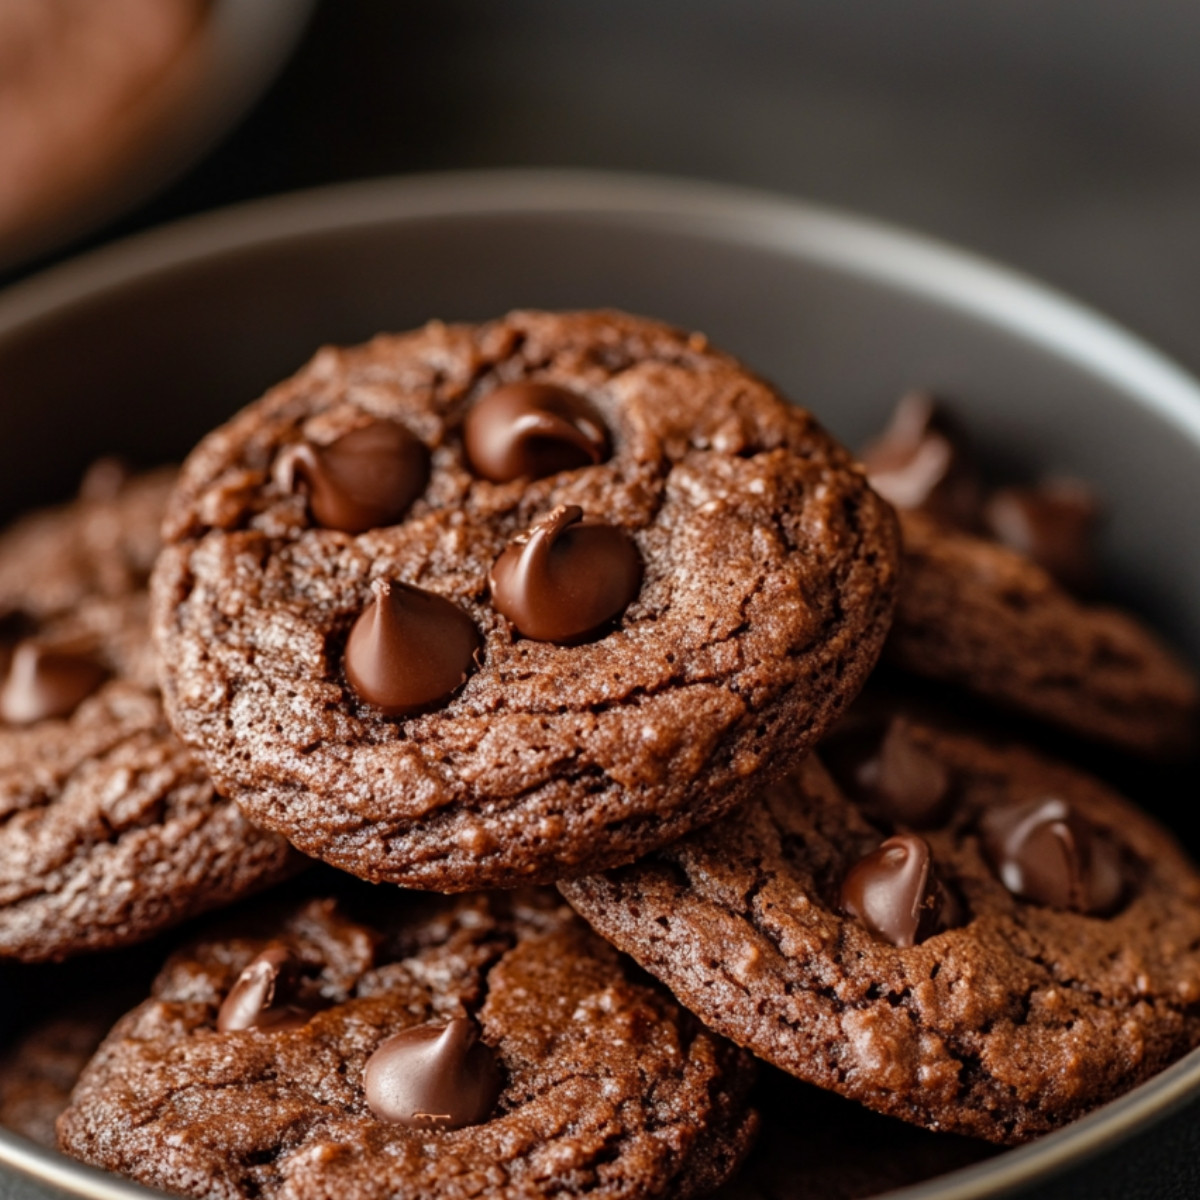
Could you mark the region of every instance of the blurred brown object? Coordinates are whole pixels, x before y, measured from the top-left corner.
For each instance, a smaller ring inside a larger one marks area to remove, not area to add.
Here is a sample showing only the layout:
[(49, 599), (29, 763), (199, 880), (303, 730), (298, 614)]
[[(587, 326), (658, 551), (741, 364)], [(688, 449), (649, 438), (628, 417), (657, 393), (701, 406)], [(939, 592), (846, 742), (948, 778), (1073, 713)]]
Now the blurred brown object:
[(130, 163), (167, 114), (180, 103), (201, 65), (203, 21), (210, 4), (203, 0), (0, 0), (0, 253), (9, 243), (36, 242), (68, 212), (99, 192)]
[(976, 525), (982, 501), (982, 481), (966, 436), (942, 400), (925, 391), (910, 391), (901, 397), (885, 430), (862, 451), (862, 462), (873, 488), (898, 509), (923, 509), (939, 519), (969, 530)]
[(1098, 572), (1095, 553), (1095, 534), (1100, 515), (1100, 505), (1092, 489), (1084, 482), (1069, 478), (1055, 478), (1031, 487), (1009, 487), (997, 489), (989, 498), (984, 508), (984, 522), (992, 536), (1035, 562), (1071, 591), (1084, 596), (1095, 589)]

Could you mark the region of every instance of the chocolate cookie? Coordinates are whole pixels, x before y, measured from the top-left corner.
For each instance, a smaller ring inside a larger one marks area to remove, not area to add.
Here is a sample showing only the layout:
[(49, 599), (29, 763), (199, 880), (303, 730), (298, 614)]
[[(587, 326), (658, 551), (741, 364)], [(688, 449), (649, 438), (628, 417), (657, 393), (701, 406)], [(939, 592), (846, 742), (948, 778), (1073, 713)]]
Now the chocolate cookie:
[(0, 729), (0, 955), (38, 961), (134, 943), (197, 913), (229, 903), (295, 871), (301, 862), (282, 839), (255, 828), (232, 803), (219, 797), (197, 759), (170, 732), (157, 693), (114, 679), (85, 701), (66, 719), (44, 719), (25, 729)]
[[(153, 553), (148, 541), (152, 505), (166, 499), (162, 483), (153, 478), (124, 486), (116, 499), (83, 499), (76, 508), (26, 520), (24, 530), (40, 529), (64, 554), (54, 583), (55, 562), (31, 551), (24, 600), (15, 591), (20, 554), (33, 545), (23, 532), (0, 539), (0, 572), (14, 585), (6, 599), (20, 635), (0, 643), (0, 955), (30, 960), (58, 959), (78, 952), (130, 944), (190, 916), (236, 899), (297, 869), (303, 861), (278, 836), (255, 829), (233, 804), (219, 797), (199, 761), (172, 733), (163, 713), (147, 622), (147, 595), (140, 588)], [(134, 527), (123, 534), (120, 525), (122, 495), (134, 510)], [(46, 617), (60, 603), (74, 604), (68, 613)], [(120, 562), (103, 563), (106, 545)]]
[(484, 326), (432, 326), (349, 350), (329, 350), (200, 444), (187, 463), (167, 521), (168, 545), (154, 573), (155, 623), (171, 722), (250, 817), (317, 857), (366, 878), (446, 891), (544, 881), (630, 860), (728, 811), (809, 747), (857, 691), (875, 659), (890, 617), (897, 551), (892, 513), (815, 421), (699, 337), (621, 314), (516, 314)]
[(551, 893), (466, 897), (454, 903), (387, 890), (356, 901), (368, 920), (326, 901), (312, 901), (177, 954), (162, 971), (149, 1000), (120, 1021), (84, 1073), (58, 1126), (61, 1146), (71, 1155), (176, 1194), (203, 1197), (367, 1198), (637, 1196), (666, 1194), (683, 1198), (708, 1192), (728, 1176), (748, 1147), (756, 1122), (744, 1105), (753, 1072), (749, 1058), (712, 1034), (652, 985), (635, 980), (626, 961), (582, 925)]
[(1195, 747), (1200, 710), (1200, 693), (1195, 676), (1138, 621), (1117, 609), (1081, 602), (1066, 591), (1041, 567), (1004, 545), (951, 528), (918, 511), (900, 513), (905, 552), (903, 580), (885, 656), (896, 665), (926, 677), (958, 684), (983, 697), (1088, 737), (1152, 756), (1179, 757)]
[(160, 528), (166, 503), (177, 477), (174, 466), (132, 475), (114, 459), (99, 460), (84, 476), (77, 499), (64, 505), (31, 513), (17, 520), (0, 535), (0, 620), (28, 619), (36, 622), (72, 611), (81, 602), (97, 599), (120, 599), (145, 588), (161, 545)]
[(1101, 505), (1089, 487), (1079, 480), (1053, 477), (1032, 485), (986, 489), (980, 465), (961, 426), (942, 402), (924, 392), (904, 395), (884, 433), (864, 449), (863, 462), (873, 487), (901, 511), (905, 546), (904, 581), (886, 657), (895, 664), (923, 676), (964, 686), (984, 698), (1087, 737), (1153, 757), (1181, 757), (1195, 747), (1200, 717), (1200, 688), (1193, 673), (1134, 618), (1115, 609), (1085, 603), (1098, 578), (1094, 541)]
[(1017, 747), (1001, 747), (899, 718), (846, 755), (838, 746), (834, 760), (858, 799), (849, 801), (813, 756), (792, 777), (737, 814), (634, 866), (560, 885), (567, 898), (600, 932), (631, 954), (713, 1028), (800, 1078), (917, 1124), (1005, 1143), (1020, 1142), (1064, 1124), (1137, 1084), (1200, 1042), (1200, 877), (1163, 829), (1097, 781)]

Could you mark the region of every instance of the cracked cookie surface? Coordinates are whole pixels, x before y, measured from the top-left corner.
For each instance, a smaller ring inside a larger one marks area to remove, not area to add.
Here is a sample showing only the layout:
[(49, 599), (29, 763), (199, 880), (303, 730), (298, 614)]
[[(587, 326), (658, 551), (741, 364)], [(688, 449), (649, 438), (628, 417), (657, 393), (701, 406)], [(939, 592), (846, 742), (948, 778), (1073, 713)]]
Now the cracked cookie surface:
[[(653, 983), (634, 981), (631, 964), (586, 928), (552, 892), (479, 895), (448, 901), (358, 887), (341, 889), (339, 905), (323, 899), (260, 915), (174, 955), (156, 981), (151, 998), (120, 1021), (87, 1068), (59, 1125), (60, 1145), (74, 1156), (175, 1194), (217, 1198), (399, 1200), (435, 1197), (626, 1197), (703, 1195), (729, 1175), (748, 1147), (756, 1121), (744, 1104), (753, 1073), (749, 1057), (706, 1030)], [(390, 1124), (374, 1116), (363, 1091), (363, 1067), (386, 1038), (417, 1025), (465, 1018), (477, 1024), (482, 1044), (499, 1066), (503, 1086), (488, 1117), (458, 1129)], [(312, 1016), (300, 1027), (217, 1032), (218, 1012), (240, 972), (267, 947), (301, 962)]]
[[(938, 878), (961, 903), (952, 925), (909, 946), (892, 945), (843, 913), (839, 890), (853, 865), (902, 827), (869, 820), (865, 809), (845, 797), (813, 755), (793, 777), (738, 813), (633, 866), (559, 885), (570, 901), (603, 935), (628, 952), (711, 1026), (787, 1072), (921, 1126), (1003, 1142), (1018, 1143), (1066, 1123), (1146, 1079), (1200, 1042), (1200, 878), (1166, 831), (1091, 777), (1016, 748), (907, 721), (901, 727), (917, 752), (944, 770), (951, 804), (934, 828), (922, 828)], [(986, 811), (1055, 797), (1120, 847), (1129, 876), (1121, 904), (1111, 915), (1089, 915), (1020, 899), (1005, 887), (981, 846), (979, 822)]]
[(1153, 756), (1180, 757), (1195, 747), (1200, 726), (1200, 694), (1194, 674), (1136, 619), (1117, 609), (1078, 601), (1028, 558), (1000, 544), (951, 528), (918, 511), (900, 513), (905, 550), (903, 581), (885, 656), (898, 666), (927, 677), (964, 686), (984, 698), (1091, 738)]
[(160, 528), (166, 503), (176, 481), (176, 467), (166, 467), (130, 475), (115, 461), (101, 459), (85, 475), (77, 498), (65, 504), (29, 513), (13, 522), (0, 536), (0, 618), (19, 617), (42, 620), (67, 613), (83, 602), (106, 598), (120, 600), (131, 593), (144, 590), (161, 545)]
[[(131, 944), (202, 911), (222, 905), (294, 872), (303, 862), (280, 837), (255, 829), (232, 803), (219, 797), (198, 759), (169, 729), (158, 692), (144, 585), (154, 548), (143, 543), (160, 518), (166, 490), (162, 473), (124, 485), (136, 528), (123, 534), (119, 521), (128, 512), (115, 500), (91, 501), (27, 518), (18, 530), (47, 529), (48, 547), (63, 550), (58, 584), (51, 579), (57, 566), (36, 554), (26, 560), (26, 533), (0, 539), (0, 580), (26, 577), (28, 599), (11, 590), (3, 600), (24, 638), (2, 647), (6, 679), (0, 708), (11, 692), (35, 709), (64, 685), (50, 674), (14, 679), (23, 645), (69, 648), (71, 663), (81, 654), (99, 676), (64, 706), (23, 724), (0, 725), (0, 957), (43, 960)], [(114, 546), (137, 545), (124, 556)], [(89, 549), (67, 554), (66, 545)], [(70, 608), (54, 615), (63, 600)]]
[[(519, 314), (482, 326), (433, 326), (347, 350), (328, 350), (200, 444), (185, 466), (167, 523), (168, 543), (154, 576), (154, 621), (170, 718), (216, 779), (256, 822), (282, 833), (303, 851), (363, 877), (444, 891), (547, 881), (631, 860), (724, 813), (752, 795), (761, 778), (802, 754), (856, 694), (878, 653), (890, 617), (898, 553), (894, 517), (842, 450), (811, 419), (700, 337), (617, 313)], [(613, 626), (579, 645), (522, 638), (490, 601), (488, 575), (506, 545), (560, 505), (615, 526), (632, 539), (644, 570), (637, 593)], [(342, 658), (350, 628), (385, 577), (447, 598), (472, 620), (483, 645), (464, 687), (432, 712), (397, 718), (361, 701), (347, 681)], [(353, 534), (315, 526), (303, 496), (279, 485), (278, 456), (302, 439), (320, 448), (379, 419), (402, 424), (432, 455), (428, 485), (397, 524)], [(567, 389), (598, 413), (610, 451), (601, 461), (538, 478), (493, 483), (473, 473), (462, 446), (463, 420), (481, 398), (522, 380)]]
[(0, 730), (0, 954), (33, 961), (132, 944), (196, 914), (221, 906), (296, 871), (302, 862), (281, 838), (255, 828), (232, 803), (219, 797), (197, 758), (170, 732), (157, 694), (130, 682), (110, 681), (66, 720), (46, 720), (29, 729)]

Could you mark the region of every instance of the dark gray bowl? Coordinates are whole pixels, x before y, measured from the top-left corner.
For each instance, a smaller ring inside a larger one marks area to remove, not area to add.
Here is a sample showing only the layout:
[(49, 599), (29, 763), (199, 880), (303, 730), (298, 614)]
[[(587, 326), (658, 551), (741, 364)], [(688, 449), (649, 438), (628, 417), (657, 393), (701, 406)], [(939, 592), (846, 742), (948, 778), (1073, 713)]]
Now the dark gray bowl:
[[(183, 455), (201, 434), (304, 360), (321, 341), (349, 341), (439, 318), (483, 318), (516, 306), (573, 307), (620, 306), (700, 329), (772, 378), (853, 445), (877, 427), (901, 388), (921, 383), (955, 395), (979, 440), (1027, 473), (1066, 468), (1099, 484), (1113, 513), (1103, 548), (1110, 581), (1200, 659), (1200, 561), (1191, 540), (1200, 512), (1200, 385), (1144, 344), (1083, 308), (1009, 272), (924, 239), (785, 200), (695, 184), (572, 173), (521, 172), (417, 178), (344, 187), (244, 206), (137, 238), (58, 269), (0, 296), (0, 513), (68, 494), (85, 463), (104, 450), (151, 462)], [(1159, 1197), (1200, 1195), (1200, 1055), (1199, 1051), (1135, 1091), (1064, 1131), (980, 1165), (902, 1193), (939, 1200), (1002, 1195)], [(0, 1198), (68, 1195), (132, 1199), (151, 1194), (0, 1133)]]

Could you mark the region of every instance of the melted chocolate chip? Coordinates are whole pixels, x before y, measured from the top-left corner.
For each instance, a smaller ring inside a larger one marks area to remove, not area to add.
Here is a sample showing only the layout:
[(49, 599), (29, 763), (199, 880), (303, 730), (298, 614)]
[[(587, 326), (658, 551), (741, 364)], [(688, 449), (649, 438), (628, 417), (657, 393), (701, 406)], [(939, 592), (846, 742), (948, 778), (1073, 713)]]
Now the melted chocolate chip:
[(873, 489), (899, 509), (924, 509), (943, 520), (969, 529), (978, 523), (982, 486), (962, 433), (930, 394), (913, 392), (902, 397), (885, 432), (863, 450), (862, 461)]
[(31, 640), (15, 646), (0, 693), (0, 720), (12, 725), (27, 725), (45, 719), (70, 716), (83, 700), (97, 690), (109, 674), (99, 663), (84, 655), (63, 652), (44, 647)]
[(402, 1031), (383, 1042), (367, 1061), (363, 1076), (364, 1092), (371, 1111), (383, 1121), (409, 1126), (454, 1129), (482, 1122), (492, 1113), (503, 1082), (492, 1050), (480, 1041), (476, 1022), (466, 1018), (456, 1018), (445, 1024), (428, 1024)]
[(841, 906), (846, 913), (856, 918), (873, 934), (899, 947), (910, 947), (957, 922), (956, 906), (951, 897), (941, 886), (934, 872), (931, 851), (925, 840), (914, 835), (898, 835), (888, 839), (853, 866), (846, 876), (841, 889)]
[(1094, 587), (1097, 572), (1093, 541), (1099, 510), (1094, 494), (1084, 484), (1070, 480), (1047, 481), (1035, 487), (998, 489), (989, 499), (984, 514), (989, 531), (999, 540), (1034, 561), (1069, 589), (1085, 593)]
[(579, 506), (568, 505), (557, 508), (501, 552), (488, 578), (495, 607), (527, 638), (569, 645), (582, 641), (619, 617), (639, 592), (642, 575), (642, 563), (632, 540), (620, 528), (584, 517)]
[(347, 642), (343, 664), (347, 679), (357, 695), (389, 716), (410, 716), (447, 700), (466, 680), (483, 642), (470, 617), (451, 601), (409, 584), (379, 579), (372, 584), (374, 598), (354, 624)]
[(476, 403), (466, 418), (463, 437), (467, 457), (476, 473), (492, 482), (503, 483), (522, 477), (539, 478), (602, 461), (609, 453), (608, 435), (599, 416), (585, 399), (569, 390), (548, 384), (525, 381), (501, 386)]
[(281, 947), (271, 947), (260, 954), (244, 968), (219, 1009), (216, 1028), (222, 1033), (249, 1029), (272, 1030), (295, 1029), (307, 1024), (316, 1010), (290, 1002), (287, 994), (295, 982), (296, 964), (289, 952)]
[(985, 812), (981, 824), (984, 847), (1000, 879), (1011, 893), (1034, 903), (1094, 915), (1110, 914), (1119, 904), (1126, 888), (1126, 875), (1120, 847), (1062, 800), (1052, 797), (1021, 804), (1000, 806)]
[(429, 453), (424, 444), (402, 425), (382, 418), (345, 434), (326, 447), (304, 442), (286, 448), (276, 460), (275, 478), (282, 490), (307, 492), (312, 518), (323, 527), (355, 534), (396, 523), (424, 490), (429, 476)]
[(867, 805), (890, 823), (916, 828), (926, 828), (939, 824), (945, 813), (951, 790), (951, 777), (945, 765), (917, 742), (904, 722), (894, 719), (886, 725), (847, 729), (846, 733), (834, 735), (821, 749), (821, 756), (840, 786), (853, 798)]

